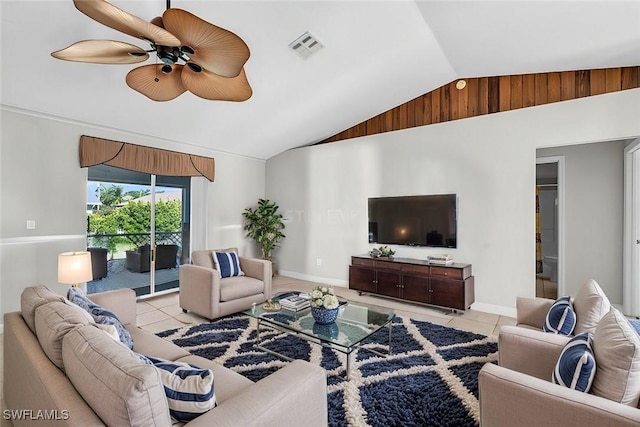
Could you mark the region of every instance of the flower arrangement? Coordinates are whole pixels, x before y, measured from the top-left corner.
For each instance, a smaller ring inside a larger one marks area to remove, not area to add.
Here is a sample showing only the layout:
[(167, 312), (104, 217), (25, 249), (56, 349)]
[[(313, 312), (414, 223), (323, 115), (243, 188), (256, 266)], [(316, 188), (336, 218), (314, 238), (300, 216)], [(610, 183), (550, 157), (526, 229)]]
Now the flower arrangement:
[(311, 301), (311, 306), (313, 307), (329, 309), (334, 309), (339, 306), (339, 302), (337, 297), (336, 297), (332, 288), (318, 286), (310, 293)]
[(395, 253), (395, 251), (391, 249), (387, 246), (382, 246), (379, 248), (375, 248), (370, 251), (369, 254), (372, 258), (385, 257), (392, 257)]

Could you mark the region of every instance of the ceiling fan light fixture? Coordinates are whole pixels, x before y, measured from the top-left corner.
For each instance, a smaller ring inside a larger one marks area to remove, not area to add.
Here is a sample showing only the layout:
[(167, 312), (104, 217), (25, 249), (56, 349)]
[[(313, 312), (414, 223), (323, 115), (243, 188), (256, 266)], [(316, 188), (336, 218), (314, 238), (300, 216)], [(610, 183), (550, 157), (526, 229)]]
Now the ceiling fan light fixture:
[(167, 47), (161, 46), (159, 46), (157, 50), (157, 55), (160, 60), (164, 63), (170, 65), (171, 65), (175, 64), (178, 60), (178, 56), (173, 53), (172, 49)]
[(195, 52), (195, 50), (189, 46), (183, 45), (180, 49), (181, 52), (188, 55), (193, 55)]
[(190, 70), (196, 73), (198, 73), (202, 72), (202, 68), (201, 66), (197, 64), (192, 62), (189, 62), (186, 64)]
[[(167, 8), (161, 17), (156, 17), (149, 22), (131, 14), (111, 4), (106, 0), (72, 0), (79, 11), (101, 24), (149, 43), (152, 49), (146, 50), (127, 43), (109, 40), (85, 40), (51, 53), (54, 58), (78, 62), (112, 64), (128, 64), (142, 62), (148, 59), (150, 53), (156, 53), (156, 64), (136, 67), (127, 74), (126, 82), (129, 87), (152, 100), (161, 102), (170, 100), (189, 90), (195, 95), (208, 100), (245, 101), (253, 95), (243, 68), (250, 55), (249, 47), (238, 35), (204, 20), (182, 9), (172, 9), (168, 0)], [(317, 43), (311, 42), (308, 47), (313, 49)]]

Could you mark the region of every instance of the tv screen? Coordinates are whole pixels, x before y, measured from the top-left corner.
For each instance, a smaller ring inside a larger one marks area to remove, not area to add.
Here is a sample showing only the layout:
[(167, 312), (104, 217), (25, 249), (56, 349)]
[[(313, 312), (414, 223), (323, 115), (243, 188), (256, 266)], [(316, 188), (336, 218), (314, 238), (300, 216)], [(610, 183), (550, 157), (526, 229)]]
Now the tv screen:
[(456, 248), (457, 244), (457, 217), (456, 213), (457, 199), (455, 194), (448, 194), (444, 195), (430, 195), (368, 198), (369, 243)]

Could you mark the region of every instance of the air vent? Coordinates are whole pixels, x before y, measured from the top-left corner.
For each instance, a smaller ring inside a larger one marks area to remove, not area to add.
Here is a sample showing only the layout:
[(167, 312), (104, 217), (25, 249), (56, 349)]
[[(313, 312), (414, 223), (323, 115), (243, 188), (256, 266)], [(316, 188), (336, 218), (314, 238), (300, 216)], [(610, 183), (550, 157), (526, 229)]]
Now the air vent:
[(316, 53), (324, 47), (320, 41), (313, 36), (309, 32), (305, 32), (304, 34), (289, 44), (289, 47), (295, 52), (303, 59), (307, 59), (311, 56)]

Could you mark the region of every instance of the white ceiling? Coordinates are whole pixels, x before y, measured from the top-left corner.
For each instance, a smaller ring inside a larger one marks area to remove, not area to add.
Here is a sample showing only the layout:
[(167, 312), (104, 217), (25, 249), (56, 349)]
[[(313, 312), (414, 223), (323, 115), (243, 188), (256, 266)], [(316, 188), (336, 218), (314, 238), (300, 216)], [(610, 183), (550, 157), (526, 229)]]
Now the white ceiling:
[[(108, 65), (73, 63), (54, 59), (49, 54), (78, 40), (103, 38), (130, 42), (147, 49), (143, 42), (99, 24), (76, 10), (71, 0), (19, 1), (1, 0), (1, 83), (0, 102), (5, 106), (38, 112), (96, 125), (265, 160), (287, 149), (314, 143), (458, 78), (640, 65), (640, 0), (616, 1), (480, 1), (270, 1), (260, 0), (212, 1), (172, 0), (171, 6), (184, 9), (239, 35), (252, 50), (245, 69), (254, 94), (248, 101), (241, 103), (206, 101), (187, 92), (173, 101), (156, 103), (128, 88), (124, 81), (127, 72), (138, 65)], [(165, 0), (111, 1), (111, 3), (147, 21), (164, 12)], [(307, 30), (326, 46), (309, 60), (301, 60), (287, 45)]]

